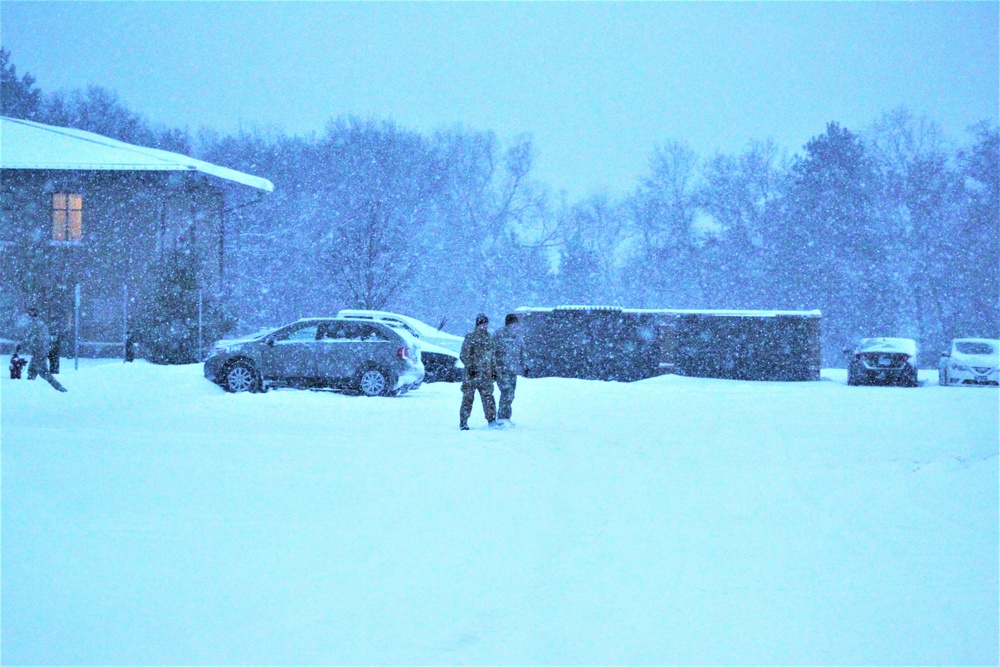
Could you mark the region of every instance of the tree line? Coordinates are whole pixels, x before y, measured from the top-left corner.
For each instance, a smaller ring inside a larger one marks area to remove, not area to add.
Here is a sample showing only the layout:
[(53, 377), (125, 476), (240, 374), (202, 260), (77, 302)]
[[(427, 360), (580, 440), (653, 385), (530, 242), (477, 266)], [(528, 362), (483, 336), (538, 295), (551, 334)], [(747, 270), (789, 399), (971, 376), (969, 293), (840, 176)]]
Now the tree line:
[(857, 132), (831, 121), (797, 153), (789, 155), (771, 141), (752, 141), (740, 153), (699, 156), (682, 141), (665, 141), (652, 148), (645, 172), (631, 190), (620, 195), (597, 192), (574, 201), (533, 176), (534, 147), (528, 134), (504, 143), (493, 132), (454, 126), (429, 134), (406, 129), (387, 119), (333, 117), (322, 132), (297, 137), (276, 129), (222, 134), (155, 126), (109, 91), (95, 86), (68, 92), (43, 93), (29, 74), (19, 75), (8, 52), (1, 50), (3, 115), (92, 131), (127, 142), (179, 152), (272, 180), (276, 189), (258, 204), (234, 210), (226, 223), (236, 230), (226, 312), (245, 330), (352, 307), (398, 311), (462, 334), (477, 311), (498, 317), (520, 305), (594, 304), (644, 308), (822, 310), (824, 365), (842, 364), (840, 349), (867, 335), (916, 337), (930, 364), (953, 336), (1000, 336), (1000, 132), (994, 119), (974, 125), (956, 144), (931, 120), (902, 109), (892, 110)]

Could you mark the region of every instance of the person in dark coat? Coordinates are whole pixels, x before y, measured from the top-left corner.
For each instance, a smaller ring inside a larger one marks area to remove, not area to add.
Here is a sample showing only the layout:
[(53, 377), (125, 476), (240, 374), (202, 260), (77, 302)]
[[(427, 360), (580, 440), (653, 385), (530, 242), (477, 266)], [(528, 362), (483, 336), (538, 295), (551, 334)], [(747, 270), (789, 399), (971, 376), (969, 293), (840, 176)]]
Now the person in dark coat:
[(459, 357), (465, 366), (465, 375), (461, 386), (462, 400), (460, 411), (460, 430), (468, 430), (468, 419), (471, 414), (476, 391), (479, 391), (486, 419), (491, 429), (495, 424), (496, 412), (493, 388), (496, 371), (493, 341), (488, 331), (488, 317), (484, 314), (479, 314), (476, 319), (474, 330), (465, 336)]
[(53, 337), (52, 342), (48, 356), (49, 368), (49, 372), (54, 375), (58, 374), (60, 369), (61, 343), (61, 339), (58, 335)]
[(61, 392), (67, 391), (54, 377), (49, 370), (49, 361), (48, 356), (51, 349), (52, 341), (48, 328), (38, 315), (37, 309), (31, 307), (27, 310), (30, 320), (22, 346), (31, 356), (27, 371), (27, 380), (34, 380), (36, 376), (40, 376), (44, 379), (54, 388)]
[(527, 366), (523, 343), (519, 330), (520, 326), (517, 316), (513, 314), (507, 314), (505, 321), (505, 326), (494, 333), (493, 337), (497, 372), (496, 381), (500, 392), (499, 405), (497, 417), (501, 422), (509, 423), (512, 413), (512, 403), (514, 399), (518, 375), (525, 375)]
[(27, 365), (27, 361), (19, 356), (20, 350), (20, 346), (17, 346), (11, 358), (9, 367), (11, 379), (21, 379), (22, 371), (23, 367)]
[(125, 349), (124, 362), (134, 362), (135, 356), (135, 341), (133, 332), (131, 330), (127, 332), (125, 342)]

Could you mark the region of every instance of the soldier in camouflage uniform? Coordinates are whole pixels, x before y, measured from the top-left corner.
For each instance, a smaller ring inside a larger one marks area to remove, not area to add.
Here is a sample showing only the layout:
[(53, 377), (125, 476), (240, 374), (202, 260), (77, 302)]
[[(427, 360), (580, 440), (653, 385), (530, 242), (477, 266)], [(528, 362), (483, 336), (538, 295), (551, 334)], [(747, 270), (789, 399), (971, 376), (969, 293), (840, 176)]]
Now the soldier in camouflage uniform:
[(49, 363), (48, 356), (52, 346), (52, 341), (48, 328), (43, 321), (39, 318), (37, 309), (31, 307), (27, 310), (30, 320), (22, 346), (31, 356), (27, 371), (27, 379), (34, 380), (36, 376), (41, 376), (54, 388), (61, 392), (67, 391), (54, 377), (49, 370)]
[(478, 314), (475, 329), (464, 337), (460, 357), (465, 367), (465, 375), (461, 386), (462, 400), (460, 411), (460, 430), (468, 430), (468, 419), (471, 414), (476, 391), (479, 391), (486, 419), (491, 429), (495, 423), (495, 402), (493, 394), (493, 385), (496, 371), (493, 341), (488, 331), (488, 317), (484, 314)]
[(518, 375), (526, 375), (526, 361), (522, 339), (519, 332), (520, 326), (516, 314), (507, 314), (505, 321), (505, 326), (493, 334), (497, 373), (496, 379), (500, 394), (497, 419), (504, 423), (509, 423), (512, 412), (512, 403), (514, 399)]

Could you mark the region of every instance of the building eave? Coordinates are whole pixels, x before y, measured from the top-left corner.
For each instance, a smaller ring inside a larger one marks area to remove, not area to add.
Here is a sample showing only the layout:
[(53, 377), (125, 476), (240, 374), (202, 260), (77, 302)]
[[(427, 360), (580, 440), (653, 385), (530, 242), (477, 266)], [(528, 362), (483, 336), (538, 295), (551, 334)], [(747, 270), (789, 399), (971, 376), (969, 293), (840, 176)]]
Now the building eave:
[(273, 192), (274, 186), (269, 180), (169, 151), (133, 145), (83, 130), (52, 126), (25, 120), (0, 116), (0, 168), (18, 170), (134, 171), (191, 171), (237, 183), (266, 192)]

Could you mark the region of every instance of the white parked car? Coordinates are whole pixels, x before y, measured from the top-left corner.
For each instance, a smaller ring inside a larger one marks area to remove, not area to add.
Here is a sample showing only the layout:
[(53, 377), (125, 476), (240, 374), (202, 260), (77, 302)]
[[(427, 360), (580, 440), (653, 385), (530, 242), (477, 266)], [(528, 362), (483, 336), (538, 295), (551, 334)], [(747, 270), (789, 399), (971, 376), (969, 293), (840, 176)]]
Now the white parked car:
[(461, 351), (463, 337), (444, 332), (412, 317), (389, 312), (370, 310), (345, 309), (337, 312), (337, 317), (372, 320), (383, 322), (398, 323), (414, 337), (444, 348), (449, 349), (456, 353)]
[(1000, 385), (1000, 340), (977, 338), (964, 338), (953, 340), (949, 350), (943, 353), (939, 365), (939, 384), (943, 386), (970, 385)]
[(425, 382), (439, 381), (454, 382), (462, 381), (465, 368), (459, 358), (463, 337), (444, 332), (412, 317), (389, 312), (368, 310), (345, 309), (338, 312), (337, 317), (349, 319), (379, 322), (395, 329), (404, 331), (417, 341), (422, 361), (426, 371)]

